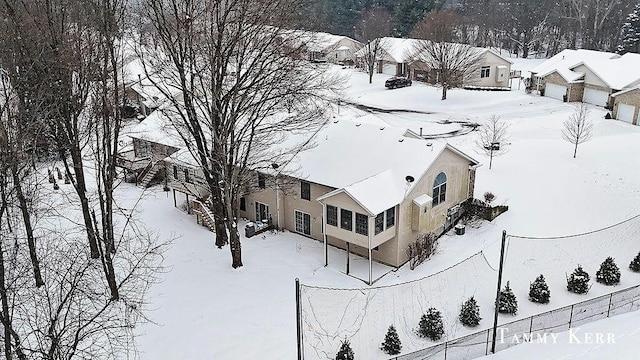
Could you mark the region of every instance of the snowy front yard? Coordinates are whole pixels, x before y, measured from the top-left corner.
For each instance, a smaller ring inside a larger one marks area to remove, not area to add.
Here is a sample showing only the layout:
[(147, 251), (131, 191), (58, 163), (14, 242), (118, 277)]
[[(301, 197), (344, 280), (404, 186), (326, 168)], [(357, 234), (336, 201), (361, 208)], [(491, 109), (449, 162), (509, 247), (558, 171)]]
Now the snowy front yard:
[[(420, 112), (377, 112), (372, 116), (365, 111), (343, 106), (338, 116), (386, 123), (428, 133), (441, 133), (442, 120), (483, 123), (492, 115), (500, 115), (510, 124), (508, 153), (494, 159), (492, 170), (485, 165), (477, 170), (475, 197), (489, 190), (496, 195), (495, 204), (509, 205), (509, 211), (478, 229), (468, 228), (465, 236), (445, 235), (441, 240), (438, 255), (412, 272), (405, 267), (387, 274), (375, 285), (389, 285), (412, 280), (438, 272), (482, 250), (488, 261), (486, 273), (481, 269), (471, 277), (459, 276), (458, 283), (447, 283), (427, 298), (442, 304), (450, 303), (450, 319), (463, 299), (446, 298), (446, 289), (459, 289), (469, 295), (476, 294), (482, 310), (482, 327), (490, 325), (492, 297), (495, 293), (495, 268), (498, 262), (500, 233), (504, 230), (513, 235), (546, 236), (581, 233), (616, 223), (640, 213), (640, 127), (604, 119), (605, 109), (593, 107), (590, 115), (594, 122), (593, 139), (579, 146), (577, 158), (573, 159), (572, 146), (561, 139), (562, 122), (575, 110), (573, 105), (519, 91), (501, 92), (451, 90), (445, 102), (440, 101), (439, 89), (415, 83), (410, 87), (388, 91), (382, 85), (387, 76), (374, 76), (374, 84), (368, 85), (366, 75), (350, 70), (343, 70), (352, 77), (347, 101), (389, 110), (415, 110)], [(229, 248), (217, 249), (214, 245), (213, 234), (196, 223), (194, 218), (173, 207), (173, 199), (156, 186), (141, 202), (141, 220), (168, 238), (176, 236), (164, 260), (167, 267), (161, 282), (151, 289), (151, 323), (139, 329), (139, 347), (142, 359), (290, 359), (296, 358), (295, 278), (308, 285), (355, 288), (366, 287), (360, 280), (341, 274), (344, 252), (332, 249), (329, 255), (331, 267), (323, 268), (323, 251), (320, 243), (288, 232), (243, 239), (244, 268), (231, 270)], [(580, 262), (593, 274), (605, 256), (616, 256), (623, 273), (623, 284), (610, 289), (596, 283), (589, 296), (640, 283), (640, 276), (625, 271), (628, 262), (640, 249), (640, 229), (636, 228), (620, 233), (623, 239), (590, 238), (586, 241), (512, 242), (507, 258), (507, 274), (521, 305), (518, 316), (526, 316), (584, 299), (565, 292), (561, 280)], [(358, 359), (386, 359), (378, 348), (392, 314), (361, 331), (367, 343), (352, 342)], [(552, 288), (552, 303), (542, 308), (526, 301), (528, 284), (543, 270)], [(475, 142), (476, 132), (435, 141), (447, 141), (486, 164), (489, 159), (478, 150)], [(407, 352), (429, 344), (412, 340), (409, 327), (399, 331)], [(330, 349), (338, 340), (328, 344), (327, 357), (333, 356)], [(125, 192), (140, 192), (138, 188), (127, 186)], [(456, 330), (451, 321), (447, 330)], [(635, 317), (622, 317), (631, 323)]]

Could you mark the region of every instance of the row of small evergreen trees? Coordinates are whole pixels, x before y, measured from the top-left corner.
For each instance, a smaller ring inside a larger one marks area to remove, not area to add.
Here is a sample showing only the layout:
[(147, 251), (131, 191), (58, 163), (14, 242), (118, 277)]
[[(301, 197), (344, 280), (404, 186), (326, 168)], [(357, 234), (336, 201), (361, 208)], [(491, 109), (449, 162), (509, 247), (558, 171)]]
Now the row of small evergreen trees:
[[(418, 324), (417, 335), (437, 342), (444, 336), (444, 326), (441, 312), (434, 308), (429, 308), (426, 313), (422, 315)], [(614, 285), (619, 283), (621, 275), (620, 270), (612, 257), (608, 257), (601, 265), (596, 274), (596, 281), (608, 285)], [(480, 309), (473, 296), (462, 304), (458, 318), (463, 325), (473, 327), (479, 325), (480, 319)], [(567, 279), (567, 290), (574, 293), (583, 294), (588, 292), (590, 275), (579, 265)], [(536, 303), (545, 304), (550, 301), (550, 291), (542, 273), (530, 285), (529, 300)], [(517, 314), (518, 305), (516, 297), (511, 288), (509, 281), (501, 292), (498, 310), (500, 313)], [(391, 325), (388, 329), (384, 341), (381, 346), (381, 350), (390, 355), (396, 355), (400, 353), (402, 348), (401, 342), (395, 327)], [(335, 360), (354, 360), (354, 354), (349, 342), (345, 338)], [(635, 272), (640, 272), (640, 253), (630, 262), (629, 269)]]

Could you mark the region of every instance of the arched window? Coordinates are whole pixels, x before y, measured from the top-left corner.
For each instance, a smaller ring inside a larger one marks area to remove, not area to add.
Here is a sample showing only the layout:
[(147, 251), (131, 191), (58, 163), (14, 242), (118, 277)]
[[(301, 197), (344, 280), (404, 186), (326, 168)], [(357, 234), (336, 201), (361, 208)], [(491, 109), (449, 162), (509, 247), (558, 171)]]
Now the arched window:
[(444, 202), (446, 198), (446, 184), (447, 178), (445, 173), (441, 172), (436, 176), (433, 187), (432, 199), (432, 206), (435, 206), (439, 204)]

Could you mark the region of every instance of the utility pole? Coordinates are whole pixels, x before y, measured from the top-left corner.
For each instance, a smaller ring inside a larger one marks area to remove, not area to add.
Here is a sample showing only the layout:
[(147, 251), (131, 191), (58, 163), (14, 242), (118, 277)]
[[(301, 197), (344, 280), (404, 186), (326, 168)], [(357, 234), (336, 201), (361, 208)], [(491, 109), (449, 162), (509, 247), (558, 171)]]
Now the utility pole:
[(503, 230), (502, 236), (501, 247), (499, 268), (498, 275), (497, 292), (495, 305), (493, 331), (491, 352), (495, 353), (496, 340), (498, 319), (501, 288), (502, 275), (503, 271), (504, 255), (506, 239), (507, 232)]

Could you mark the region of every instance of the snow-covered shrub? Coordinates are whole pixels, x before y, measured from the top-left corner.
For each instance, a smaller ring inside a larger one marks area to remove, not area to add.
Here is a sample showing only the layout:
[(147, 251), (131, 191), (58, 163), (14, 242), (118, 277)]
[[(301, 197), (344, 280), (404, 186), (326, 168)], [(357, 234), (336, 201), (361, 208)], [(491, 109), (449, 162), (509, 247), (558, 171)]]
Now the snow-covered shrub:
[(427, 313), (422, 315), (419, 324), (418, 330), (418, 334), (420, 337), (427, 338), (433, 341), (440, 340), (444, 334), (444, 327), (441, 313), (434, 308), (429, 308)]
[(599, 269), (596, 273), (596, 281), (600, 283), (607, 285), (614, 285), (619, 283), (621, 274), (619, 268), (615, 263), (613, 257), (608, 257), (601, 265)]
[(640, 253), (638, 253), (638, 254), (631, 262), (629, 266), (629, 269), (635, 272), (640, 272)]
[(472, 296), (462, 305), (461, 310), (459, 316), (459, 320), (466, 326), (477, 326), (482, 318), (480, 316), (480, 310), (474, 297)]
[(484, 199), (487, 204), (491, 204), (491, 201), (492, 203), (494, 199), (495, 201), (495, 195), (493, 193), (489, 192), (485, 192), (483, 196), (484, 196)]
[(536, 279), (533, 283), (530, 284), (529, 299), (533, 302), (544, 304), (548, 303), (550, 299), (550, 291), (548, 285), (547, 285), (543, 275), (541, 273)]
[(501, 313), (516, 314), (518, 309), (518, 305), (516, 297), (509, 285), (509, 280), (504, 289), (500, 293), (500, 298), (498, 310)]
[(395, 355), (400, 353), (402, 346), (397, 332), (394, 326), (390, 325), (386, 334), (384, 341), (381, 346), (381, 350), (390, 355)]
[(335, 360), (354, 360), (354, 353), (350, 345), (350, 343), (345, 337), (345, 340), (341, 342), (341, 346), (337, 354), (336, 355)]
[(579, 265), (574, 271), (567, 279), (567, 290), (571, 292), (578, 294), (586, 294), (590, 288), (589, 283), (590, 277), (588, 273)]
[(407, 253), (409, 260), (409, 265), (411, 270), (414, 270), (416, 267), (429, 258), (434, 254), (437, 247), (437, 239), (433, 233), (420, 233), (415, 242), (411, 243), (407, 246)]

